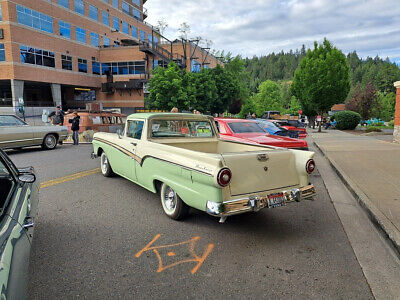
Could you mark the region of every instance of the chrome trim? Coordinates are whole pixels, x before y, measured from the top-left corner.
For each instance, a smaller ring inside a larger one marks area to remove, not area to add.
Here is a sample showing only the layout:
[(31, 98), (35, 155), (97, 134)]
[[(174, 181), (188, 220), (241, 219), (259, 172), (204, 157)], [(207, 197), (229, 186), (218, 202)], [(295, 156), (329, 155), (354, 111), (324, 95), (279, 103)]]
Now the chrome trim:
[[(207, 201), (206, 208), (206, 212), (212, 216), (221, 217), (225, 217), (252, 211), (256, 212), (264, 208), (268, 207), (267, 197), (263, 197), (258, 195), (256, 196), (251, 196), (243, 198), (225, 201), (226, 202), (219, 202)], [(291, 189), (290, 191), (282, 191), (286, 199), (286, 203), (299, 202), (305, 199), (309, 199), (316, 195), (316, 191), (314, 185), (309, 185), (304, 187)]]

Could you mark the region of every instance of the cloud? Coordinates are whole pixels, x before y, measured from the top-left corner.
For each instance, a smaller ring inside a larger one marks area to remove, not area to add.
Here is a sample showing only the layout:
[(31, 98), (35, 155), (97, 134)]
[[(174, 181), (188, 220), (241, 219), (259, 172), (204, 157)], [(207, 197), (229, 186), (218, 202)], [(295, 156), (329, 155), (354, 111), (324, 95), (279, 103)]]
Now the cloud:
[(144, 5), (148, 8), (149, 14), (148, 22), (155, 24), (162, 18), (170, 25), (164, 35), (171, 38), (177, 37), (180, 24), (186, 21), (191, 27), (190, 37), (201, 36), (214, 42), (214, 49), (229, 51), (246, 56), (261, 55), (283, 50), (298, 49), (304, 44), (308, 47), (312, 46), (314, 41), (322, 41), (325, 36), (346, 53), (355, 50), (363, 57), (374, 56), (388, 57), (394, 60), (400, 56), (400, 6), (398, 0), (251, 0), (247, 1), (231, 0), (192, 0), (150, 0)]

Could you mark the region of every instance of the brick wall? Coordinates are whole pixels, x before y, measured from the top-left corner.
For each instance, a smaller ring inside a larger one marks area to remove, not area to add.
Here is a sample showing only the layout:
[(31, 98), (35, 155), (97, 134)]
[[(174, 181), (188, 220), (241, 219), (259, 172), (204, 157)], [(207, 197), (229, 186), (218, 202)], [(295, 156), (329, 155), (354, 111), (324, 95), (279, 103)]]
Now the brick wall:
[(396, 98), (396, 104), (395, 119), (395, 123), (393, 137), (394, 135), (393, 141), (396, 143), (400, 143), (400, 81), (399, 81), (394, 84), (397, 89)]
[(400, 126), (400, 81), (398, 82), (396, 82), (395, 86), (397, 87), (396, 100), (396, 104), (395, 121), (395, 125), (396, 125)]

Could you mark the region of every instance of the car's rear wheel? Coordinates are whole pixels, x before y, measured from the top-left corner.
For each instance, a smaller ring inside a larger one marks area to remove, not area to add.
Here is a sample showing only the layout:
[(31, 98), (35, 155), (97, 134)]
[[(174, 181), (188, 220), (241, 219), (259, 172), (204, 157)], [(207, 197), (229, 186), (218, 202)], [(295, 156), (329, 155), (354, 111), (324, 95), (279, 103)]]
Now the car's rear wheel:
[(171, 187), (164, 183), (163, 183), (161, 187), (160, 196), (163, 209), (166, 215), (172, 219), (177, 220), (181, 220), (185, 218), (188, 214), (189, 210), (189, 205), (188, 207)]
[(57, 144), (57, 140), (58, 140), (56, 135), (54, 134), (47, 134), (44, 139), (42, 144), (42, 148), (46, 149), (47, 150), (52, 150), (56, 148)]
[(111, 177), (114, 173), (109, 162), (107, 155), (106, 155), (104, 151), (101, 155), (101, 171), (103, 175), (103, 176), (107, 177)]

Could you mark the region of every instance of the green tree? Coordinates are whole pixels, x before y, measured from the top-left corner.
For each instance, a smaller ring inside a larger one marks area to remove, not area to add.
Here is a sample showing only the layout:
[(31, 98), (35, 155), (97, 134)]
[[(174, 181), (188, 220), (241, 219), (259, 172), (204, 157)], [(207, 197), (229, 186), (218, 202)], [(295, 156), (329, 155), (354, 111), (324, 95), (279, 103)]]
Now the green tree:
[(188, 97), (183, 78), (184, 78), (184, 73), (175, 63), (171, 61), (167, 68), (158, 67), (153, 72), (153, 76), (149, 82), (149, 94), (146, 100), (146, 104), (149, 108), (153, 108), (169, 110), (176, 106), (180, 110), (188, 108)]
[(196, 100), (193, 108), (203, 113), (208, 112), (215, 113), (211, 110), (212, 108), (212, 104), (216, 102), (218, 98), (218, 93), (216, 84), (214, 80), (211, 75), (210, 70), (206, 69), (202, 69), (199, 73), (192, 73), (191, 77), (192, 75), (193, 82), (196, 88), (195, 97)]
[(376, 105), (372, 108), (371, 115), (373, 117), (379, 118), (384, 120), (385, 121), (390, 121), (394, 118), (395, 110), (396, 98), (396, 94), (392, 92), (388, 93), (382, 92), (377, 92)]
[(269, 80), (264, 81), (259, 87), (259, 92), (254, 96), (256, 111), (256, 115), (260, 116), (266, 111), (270, 110), (274, 110), (282, 112), (283, 110), (282, 99), (282, 95), (280, 87), (276, 82)]
[(231, 104), (229, 108), (229, 112), (234, 113), (238, 113), (238, 109), (240, 111), (241, 104), (245, 102), (245, 100), (249, 98), (250, 94), (248, 85), (249, 81), (249, 74), (245, 68), (245, 61), (238, 55), (234, 59), (229, 52), (224, 59), (225, 63), (224, 67), (227, 73), (231, 74), (231, 81), (234, 86), (236, 86), (237, 91), (236, 96), (232, 99)]
[(240, 87), (237, 83), (237, 81), (233, 73), (228, 71), (227, 69), (220, 66), (217, 67), (209, 71), (211, 76), (215, 83), (217, 90), (217, 99), (211, 103), (210, 108), (211, 113), (222, 113), (226, 111), (232, 104), (240, 99)]
[(249, 113), (250, 115), (254, 113), (255, 113), (256, 109), (255, 102), (253, 97), (249, 97), (249, 98), (245, 100), (241, 108), (239, 115), (242, 118), (246, 118), (246, 117)]
[[(310, 107), (319, 114), (329, 111), (334, 104), (343, 103), (347, 97), (350, 89), (350, 70), (345, 55), (339, 50), (331, 45), (331, 43), (325, 38), (323, 42), (320, 46), (315, 42), (313, 50), (308, 50), (306, 57), (301, 61), (299, 66), (295, 73), (292, 89), (293, 93), (301, 103), (303, 107)], [(321, 123), (318, 130), (321, 131)]]
[(289, 107), (285, 112), (286, 114), (297, 115), (299, 114), (299, 110), (303, 109), (302, 108), (300, 101), (294, 96), (292, 96)]

